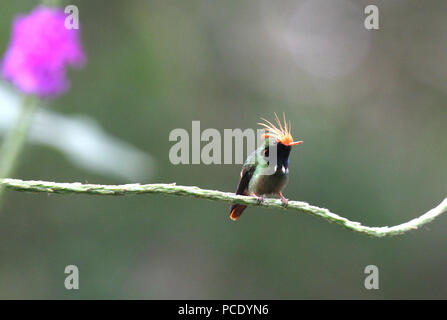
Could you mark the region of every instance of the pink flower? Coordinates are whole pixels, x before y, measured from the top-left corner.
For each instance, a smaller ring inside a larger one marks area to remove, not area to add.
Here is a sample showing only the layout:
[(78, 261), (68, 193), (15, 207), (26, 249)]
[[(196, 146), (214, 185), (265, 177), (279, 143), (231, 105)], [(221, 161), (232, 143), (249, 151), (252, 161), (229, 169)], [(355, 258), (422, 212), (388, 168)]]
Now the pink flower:
[(12, 81), (23, 93), (36, 95), (40, 97), (48, 97), (60, 95), (68, 89), (69, 82), (66, 76), (66, 65), (71, 65), (77, 67), (82, 67), (85, 61), (85, 55), (79, 39), (79, 30), (65, 28), (65, 13), (61, 9), (38, 6), (28, 15), (20, 15), (14, 19), (11, 41), (2, 63), (2, 74), (6, 79)]

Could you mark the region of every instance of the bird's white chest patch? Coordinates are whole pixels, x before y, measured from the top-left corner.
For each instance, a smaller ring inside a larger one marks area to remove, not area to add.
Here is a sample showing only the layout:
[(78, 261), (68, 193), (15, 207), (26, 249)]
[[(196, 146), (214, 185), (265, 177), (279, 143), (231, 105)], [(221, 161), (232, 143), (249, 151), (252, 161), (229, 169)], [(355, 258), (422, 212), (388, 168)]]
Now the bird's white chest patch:
[[(280, 170), (283, 174), (288, 174), (289, 170), (288, 168), (285, 168), (285, 166), (282, 166)], [(276, 165), (275, 167), (275, 171), (278, 171), (276, 169)]]

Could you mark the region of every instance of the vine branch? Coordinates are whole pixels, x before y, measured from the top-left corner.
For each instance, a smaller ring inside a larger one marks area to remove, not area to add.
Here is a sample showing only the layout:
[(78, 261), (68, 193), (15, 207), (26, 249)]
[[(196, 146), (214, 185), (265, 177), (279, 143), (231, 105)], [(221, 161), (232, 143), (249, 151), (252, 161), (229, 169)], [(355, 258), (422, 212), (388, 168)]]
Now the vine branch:
[[(285, 208), (279, 199), (265, 198), (264, 202), (259, 203), (255, 197), (238, 195), (232, 193), (203, 189), (193, 186), (179, 186), (174, 183), (170, 184), (143, 184), (107, 185), (72, 183), (61, 183), (42, 181), (27, 181), (15, 179), (0, 179), (0, 186), (17, 191), (68, 194), (111, 195), (119, 196), (139, 194), (163, 194), (201, 198), (210, 200), (230, 202), (248, 205), (249, 206), (259, 206), (271, 208)], [(447, 210), (447, 197), (439, 205), (418, 217), (404, 223), (395, 226), (373, 227), (365, 226), (358, 222), (355, 222), (331, 212), (327, 209), (311, 205), (305, 202), (297, 201), (289, 201), (286, 209), (304, 212), (312, 215), (317, 216), (342, 226), (349, 230), (375, 237), (395, 236), (418, 228), (432, 221)]]

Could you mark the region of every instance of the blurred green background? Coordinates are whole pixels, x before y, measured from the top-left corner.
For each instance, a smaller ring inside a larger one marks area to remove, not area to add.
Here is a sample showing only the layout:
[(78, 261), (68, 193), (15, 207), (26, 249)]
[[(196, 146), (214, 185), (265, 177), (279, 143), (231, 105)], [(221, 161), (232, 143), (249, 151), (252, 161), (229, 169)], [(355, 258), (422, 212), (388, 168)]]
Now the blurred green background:
[[(169, 161), (169, 132), (177, 127), (191, 130), (191, 121), (200, 119), (202, 128), (256, 128), (260, 117), (272, 119), (274, 111), (287, 114), (292, 123), (294, 137), (306, 142), (293, 150), (290, 161), (290, 182), (284, 192), (287, 198), (309, 202), (370, 226), (394, 225), (410, 220), (438, 204), (447, 194), (447, 38), (446, 1), (273, 1), (86, 1), (73, 1), (79, 8), (83, 42), (89, 61), (82, 71), (70, 71), (72, 89), (47, 107), (65, 115), (89, 115), (109, 132), (149, 153), (157, 163), (156, 172), (150, 180), (134, 181), (143, 183), (168, 182), (234, 192), (239, 177), (240, 165), (172, 165)], [(447, 233), (447, 218), (443, 217), (421, 229), (396, 238), (376, 239), (356, 234), (317, 218), (295, 212), (250, 207), (236, 223), (230, 221), (227, 203), (156, 195), (124, 197), (65, 196), (8, 192), (0, 222), (0, 298), (122, 299), (221, 299), (398, 298), (447, 298)], [(118, 184), (128, 182), (95, 174), (74, 167), (55, 149), (28, 145), (16, 173), (17, 178)], [(9, 41), (12, 17), (29, 11), (37, 2), (21, 0), (2, 3), (0, 13), (0, 48), (3, 53)], [(80, 291), (69, 291), (64, 288), (64, 267), (72, 263), (80, 267)], [(365, 5), (377, 4), (380, 11), (380, 30), (368, 31), (363, 27)], [(364, 289), (364, 267), (371, 264), (380, 267), (380, 290)]]

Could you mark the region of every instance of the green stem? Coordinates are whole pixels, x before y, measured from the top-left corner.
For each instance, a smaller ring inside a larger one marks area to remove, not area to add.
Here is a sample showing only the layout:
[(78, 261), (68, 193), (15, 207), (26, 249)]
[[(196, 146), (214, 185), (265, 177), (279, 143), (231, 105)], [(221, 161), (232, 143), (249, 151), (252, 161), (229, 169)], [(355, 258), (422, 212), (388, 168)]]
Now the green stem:
[[(14, 179), (0, 179), (0, 185), (16, 191), (68, 194), (108, 195), (119, 196), (141, 194), (161, 194), (201, 198), (211, 200), (229, 202), (242, 204), (250, 206), (260, 206), (272, 208), (284, 208), (282, 202), (277, 199), (266, 198), (261, 204), (255, 197), (237, 195), (220, 191), (203, 189), (193, 186), (177, 186), (175, 183), (171, 184), (150, 184), (104, 185), (73, 183), (59, 183), (43, 181), (26, 181)], [(365, 226), (358, 222), (352, 221), (329, 211), (328, 209), (313, 206), (305, 202), (297, 201), (289, 201), (286, 209), (298, 211), (319, 217), (344, 227), (349, 230), (375, 237), (381, 237), (399, 235), (418, 228), (432, 221), (443, 213), (447, 211), (447, 197), (439, 205), (418, 217), (404, 223), (395, 226), (373, 227)]]
[[(36, 106), (36, 104), (33, 98), (29, 96), (24, 98), (23, 106), (15, 123), (6, 136), (0, 149), (0, 177), (8, 177), (12, 175), (17, 165), (18, 159), (23, 149), (27, 136), (28, 131), (31, 124)], [(4, 187), (0, 185), (0, 209), (2, 204), (2, 198), (4, 191)]]

